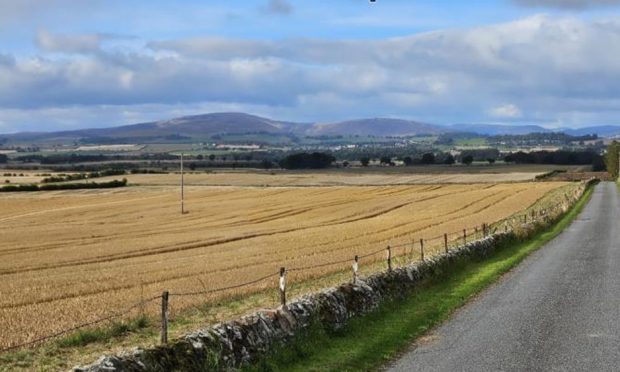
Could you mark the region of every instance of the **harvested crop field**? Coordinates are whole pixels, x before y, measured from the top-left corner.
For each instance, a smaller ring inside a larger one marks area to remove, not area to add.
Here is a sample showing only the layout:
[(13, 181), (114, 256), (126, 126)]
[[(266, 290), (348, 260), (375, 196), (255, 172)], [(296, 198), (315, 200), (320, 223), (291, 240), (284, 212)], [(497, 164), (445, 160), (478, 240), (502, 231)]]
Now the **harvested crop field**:
[[(198, 291), (242, 283), (276, 273), (280, 266), (292, 267), (326, 265), (290, 274), (290, 281), (301, 281), (348, 269), (351, 263), (329, 264), (380, 250), (388, 244), (397, 245), (503, 219), (525, 209), (550, 192), (561, 194), (573, 185), (557, 182), (536, 183), (332, 187), (190, 187), (186, 189), (188, 214), (180, 215), (177, 189), (164, 187), (132, 187), (120, 190), (68, 191), (1, 195), (0, 236), (0, 273), (3, 283), (0, 299), (0, 345), (7, 346), (22, 342), (115, 312), (145, 298), (158, 295), (165, 289), (175, 293)], [(275, 287), (277, 276), (242, 288), (205, 295), (174, 297), (170, 300), (174, 312), (208, 301)], [(363, 264), (383, 260), (382, 252), (364, 259)], [(152, 303), (153, 315), (158, 303)]]
[[(435, 174), (387, 173), (324, 172), (243, 172), (229, 172), (195, 173), (185, 173), (185, 180), (187, 185), (202, 186), (253, 186), (257, 187), (306, 186), (371, 186), (394, 185), (433, 184), (464, 184), (483, 183), (520, 182), (533, 180), (540, 173), (530, 172), (521, 172), (490, 174), (486, 173), (439, 173)], [(168, 174), (143, 174), (126, 176), (130, 184), (163, 186), (168, 185), (177, 185), (179, 181), (179, 174), (170, 173)], [(115, 179), (113, 177), (109, 177), (105, 180)]]

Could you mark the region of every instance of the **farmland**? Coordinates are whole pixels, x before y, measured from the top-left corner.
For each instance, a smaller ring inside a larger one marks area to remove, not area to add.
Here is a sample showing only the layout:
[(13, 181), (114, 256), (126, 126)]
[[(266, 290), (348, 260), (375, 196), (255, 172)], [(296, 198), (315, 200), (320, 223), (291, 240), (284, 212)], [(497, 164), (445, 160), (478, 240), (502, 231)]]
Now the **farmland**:
[[(310, 187), (279, 187), (275, 188), (195, 186), (186, 189), (188, 214), (179, 215), (178, 189), (166, 186), (132, 187), (121, 190), (92, 190), (2, 195), (0, 274), (4, 282), (0, 304), (0, 326), (3, 331), (2, 346), (12, 345), (108, 314), (145, 298), (160, 294), (163, 289), (180, 292), (223, 287), (253, 280), (277, 271), (280, 266), (295, 267), (329, 263), (376, 251), (389, 244), (397, 245), (503, 219), (525, 209), (549, 193), (559, 193), (573, 185), (557, 182), (537, 183)], [(209, 300), (221, 300), (231, 296), (273, 288), (275, 278), (240, 289), (203, 296), (178, 297), (174, 299), (173, 310), (178, 312)], [(338, 264), (292, 273), (289, 280), (300, 282), (344, 270), (350, 265)], [(383, 253), (366, 258), (363, 264), (370, 264), (383, 258)]]

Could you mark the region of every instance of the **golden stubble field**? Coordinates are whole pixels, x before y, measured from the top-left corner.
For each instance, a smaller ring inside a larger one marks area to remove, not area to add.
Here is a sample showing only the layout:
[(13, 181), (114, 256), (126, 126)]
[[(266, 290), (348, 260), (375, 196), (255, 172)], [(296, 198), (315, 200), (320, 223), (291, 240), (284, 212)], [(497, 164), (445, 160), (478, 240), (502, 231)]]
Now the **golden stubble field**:
[[(174, 293), (221, 287), (252, 280), (276, 272), (280, 266), (297, 267), (350, 259), (380, 249), (388, 244), (397, 244), (500, 220), (526, 208), (551, 191), (567, 185), (567, 183), (531, 183), (442, 185), (304, 187), (190, 187), (186, 189), (188, 214), (180, 216), (177, 188), (168, 187), (131, 187), (123, 189), (7, 194), (0, 195), (0, 276), (3, 284), (0, 288), (0, 345), (8, 346), (106, 315), (167, 289)], [(208, 298), (204, 296), (174, 297), (172, 304), (176, 312), (208, 300), (275, 287), (275, 278), (234, 292), (223, 292)], [(291, 281), (300, 281), (343, 270), (342, 263), (291, 274)], [(384, 259), (381, 254), (368, 258), (368, 262)]]
[[(288, 172), (276, 171), (272, 172), (224, 171), (211, 172), (213, 173), (193, 172), (185, 173), (185, 180), (188, 185), (205, 186), (254, 186), (259, 187), (270, 186), (274, 187), (289, 186), (383, 186), (419, 184), (461, 184), (484, 183), (521, 182), (534, 180), (535, 176), (540, 173), (529, 171), (519, 171), (507, 173), (460, 173), (456, 172), (446, 173), (400, 173), (342, 172)], [(144, 185), (175, 185), (179, 183), (179, 174), (170, 173), (168, 174), (149, 174), (129, 175), (125, 176), (130, 183)], [(116, 177), (106, 177), (105, 180), (111, 180)]]

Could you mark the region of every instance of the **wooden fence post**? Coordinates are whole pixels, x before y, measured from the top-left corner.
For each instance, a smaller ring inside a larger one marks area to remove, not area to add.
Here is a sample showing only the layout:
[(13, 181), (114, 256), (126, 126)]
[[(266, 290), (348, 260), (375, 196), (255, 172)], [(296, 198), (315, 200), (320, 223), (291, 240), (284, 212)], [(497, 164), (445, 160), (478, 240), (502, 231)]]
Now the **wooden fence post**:
[(425, 260), (424, 247), (424, 240), (422, 239), (420, 239), (420, 246), (421, 260), (423, 261)]
[(388, 271), (392, 271), (392, 255), (391, 248), (388, 244), (386, 254), (387, 255), (387, 259)]
[(466, 245), (467, 243), (467, 236), (466, 229), (463, 229), (463, 244)]
[(444, 234), (444, 243), (445, 251), (447, 254), (449, 250), (448, 245), (448, 238), (447, 234)]
[(279, 285), (279, 289), (281, 301), (281, 304), (283, 307), (286, 306), (286, 271), (285, 267), (281, 267), (280, 270)]
[(354, 258), (354, 262), (352, 266), (353, 274), (353, 283), (355, 284), (357, 283), (358, 275), (358, 271), (359, 265), (358, 267), (359, 258), (357, 254)]
[(161, 320), (161, 344), (165, 345), (168, 341), (168, 310), (169, 292), (165, 290), (162, 294)]

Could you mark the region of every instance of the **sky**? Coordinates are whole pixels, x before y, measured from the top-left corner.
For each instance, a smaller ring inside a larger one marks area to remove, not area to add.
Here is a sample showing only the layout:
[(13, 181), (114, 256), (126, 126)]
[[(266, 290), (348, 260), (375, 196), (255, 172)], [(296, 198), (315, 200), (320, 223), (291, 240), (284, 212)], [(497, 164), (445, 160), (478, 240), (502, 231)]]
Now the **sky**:
[(0, 133), (64, 130), (93, 127), (107, 127), (212, 112), (245, 112), (281, 120), (320, 123), (367, 117), (395, 117), (439, 124), (471, 123), (536, 124), (552, 128), (620, 124), (620, 0), (473, 0), (469, 1), (363, 0), (310, 1), (302, 0), (131, 0), (0, 0)]

